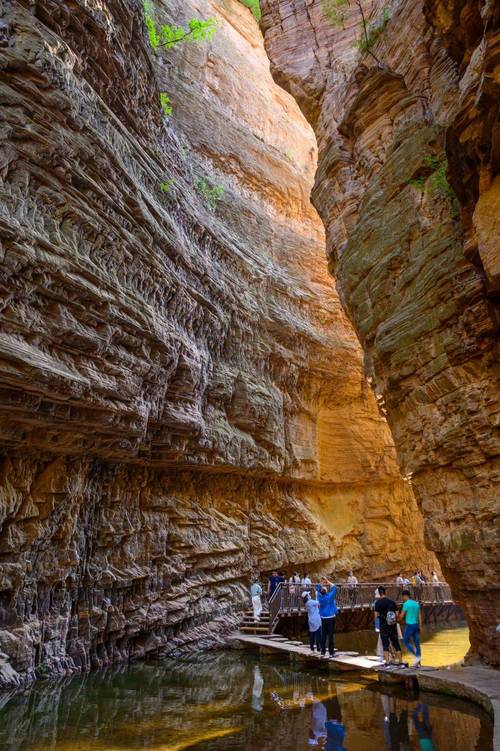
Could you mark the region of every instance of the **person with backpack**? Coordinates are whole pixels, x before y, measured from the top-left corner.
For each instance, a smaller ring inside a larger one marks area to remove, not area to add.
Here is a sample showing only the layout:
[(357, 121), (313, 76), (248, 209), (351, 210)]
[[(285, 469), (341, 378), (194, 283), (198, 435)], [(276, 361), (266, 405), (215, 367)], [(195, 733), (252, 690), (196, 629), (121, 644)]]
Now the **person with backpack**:
[(306, 591), (301, 594), (307, 611), (309, 634), (310, 649), (314, 652), (316, 647), (318, 654), (321, 650), (321, 619), (319, 611), (319, 602), (311, 597), (309, 592)]
[(403, 641), (407, 649), (415, 657), (412, 667), (420, 666), (421, 658), (420, 633), (422, 620), (420, 604), (415, 600), (411, 598), (411, 594), (409, 590), (405, 589), (402, 594), (403, 598), (403, 605), (402, 610), (399, 616), (400, 621), (405, 620), (405, 628), (403, 636)]
[(324, 657), (326, 653), (326, 645), (328, 640), (328, 646), (329, 656), (333, 657), (334, 653), (335, 621), (338, 610), (336, 602), (336, 585), (332, 584), (326, 577), (322, 577), (318, 586), (317, 584), (317, 597), (319, 604), (319, 610), (321, 618), (322, 637), (321, 644), (321, 653)]
[(389, 650), (391, 643), (396, 653), (396, 660), (401, 664), (401, 646), (398, 638), (397, 625), (397, 613), (398, 607), (395, 601), (387, 597), (385, 587), (379, 584), (378, 591), (380, 596), (376, 601), (374, 605), (374, 620), (379, 619), (380, 636), (382, 643), (384, 655), (384, 661), (387, 666), (390, 662), (390, 657)]

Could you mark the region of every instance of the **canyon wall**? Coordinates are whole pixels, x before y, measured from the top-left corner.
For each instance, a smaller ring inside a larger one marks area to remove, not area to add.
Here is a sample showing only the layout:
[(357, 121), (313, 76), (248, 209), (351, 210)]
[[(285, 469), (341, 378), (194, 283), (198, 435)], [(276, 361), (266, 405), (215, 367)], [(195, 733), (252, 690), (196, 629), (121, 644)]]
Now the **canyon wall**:
[[(172, 3), (154, 8), (155, 23), (214, 15), (220, 25), (211, 43), (185, 45), (154, 56), (148, 42), (141, 3), (129, 1), (60, 3), (47, 0), (3, 3), (0, 77), (2, 112), (0, 228), (2, 235), (1, 295), (0, 424), (2, 449), (0, 509), (0, 673), (3, 683), (17, 685), (38, 675), (99, 666), (187, 644), (208, 645), (236, 622), (235, 609), (245, 603), (250, 572), (302, 565), (343, 575), (350, 566), (368, 579), (436, 564), (424, 547), (422, 524), (409, 483), (400, 477), (390, 430), (364, 377), (362, 352), (327, 269), (322, 225), (308, 198), (317, 161), (314, 136), (293, 99), (273, 82), (260, 33), (249, 11), (236, 1)], [(159, 92), (168, 92), (174, 108), (171, 118), (161, 112)]]
[(328, 255), (342, 301), (359, 336), (377, 397), (386, 411), (404, 475), (409, 475), (423, 514), (427, 546), (435, 551), (470, 624), (472, 651), (496, 665), (500, 660), (494, 632), (500, 610), (499, 565), (499, 381), (498, 332), (500, 177), (500, 7), (498, 3), (461, 0), (397, 0), (393, 3), (322, 0), (264, 0), (262, 26), (275, 80), (292, 93), (316, 132), (320, 156), (312, 199), (326, 226)]

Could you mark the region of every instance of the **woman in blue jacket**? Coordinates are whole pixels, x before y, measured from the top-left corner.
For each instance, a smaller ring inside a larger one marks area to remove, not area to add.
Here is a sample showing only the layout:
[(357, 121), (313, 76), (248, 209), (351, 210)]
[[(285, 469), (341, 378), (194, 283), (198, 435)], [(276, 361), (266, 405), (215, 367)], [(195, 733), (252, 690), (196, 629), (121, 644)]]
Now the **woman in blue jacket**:
[(328, 648), (329, 656), (332, 657), (335, 651), (334, 647), (335, 621), (338, 610), (336, 602), (336, 585), (331, 583), (328, 579), (322, 577), (318, 586), (317, 584), (317, 597), (319, 604), (319, 610), (321, 618), (322, 630), (321, 655), (326, 655), (326, 644), (328, 639)]

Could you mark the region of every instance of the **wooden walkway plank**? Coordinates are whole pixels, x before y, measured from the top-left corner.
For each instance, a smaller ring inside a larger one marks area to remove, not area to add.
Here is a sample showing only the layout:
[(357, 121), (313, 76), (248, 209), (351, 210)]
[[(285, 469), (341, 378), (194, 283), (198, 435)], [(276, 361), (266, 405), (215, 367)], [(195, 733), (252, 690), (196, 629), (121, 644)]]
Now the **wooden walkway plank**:
[(339, 652), (332, 657), (324, 657), (316, 652), (312, 652), (305, 644), (284, 640), (272, 640), (255, 635), (237, 633), (228, 638), (232, 641), (237, 641), (257, 647), (267, 654), (274, 653), (281, 654), (286, 653), (290, 656), (308, 660), (325, 662), (334, 669), (347, 670), (360, 670), (364, 672), (374, 672), (380, 668), (380, 664), (376, 657), (361, 656), (350, 653)]

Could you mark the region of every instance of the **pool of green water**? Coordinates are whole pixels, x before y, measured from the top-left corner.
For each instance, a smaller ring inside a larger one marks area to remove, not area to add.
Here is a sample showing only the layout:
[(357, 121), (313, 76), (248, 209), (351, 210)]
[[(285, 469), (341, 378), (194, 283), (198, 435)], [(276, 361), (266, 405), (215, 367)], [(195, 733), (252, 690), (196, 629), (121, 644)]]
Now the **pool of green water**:
[(473, 704), (437, 695), (404, 691), (382, 692), (375, 680), (363, 680), (345, 674), (334, 677), (319, 666), (297, 670), (285, 660), (263, 659), (247, 652), (227, 651), (133, 665), (55, 682), (40, 683), (23, 692), (0, 695), (0, 748), (4, 751), (130, 751), (141, 749), (152, 751), (300, 751), (314, 749), (356, 751), (492, 751), (492, 724), (487, 715)]

